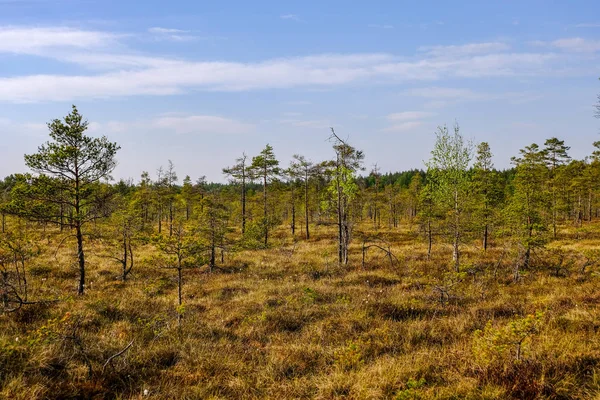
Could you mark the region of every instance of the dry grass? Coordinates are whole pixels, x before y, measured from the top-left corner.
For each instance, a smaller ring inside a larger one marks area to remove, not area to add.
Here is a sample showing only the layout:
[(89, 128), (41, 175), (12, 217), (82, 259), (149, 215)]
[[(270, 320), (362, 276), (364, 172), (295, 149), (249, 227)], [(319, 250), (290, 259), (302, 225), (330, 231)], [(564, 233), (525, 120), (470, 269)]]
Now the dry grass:
[[(59, 234), (45, 233), (49, 240), (41, 240), (43, 253), (29, 263), (31, 299), (60, 298), (59, 303), (30, 305), (17, 312), (0, 316), (0, 399), (74, 399), (78, 398), (121, 399), (222, 399), (291, 398), (401, 399), (598, 398), (600, 391), (598, 332), (600, 328), (598, 267), (591, 267), (583, 277), (578, 272), (579, 252), (600, 246), (600, 239), (564, 240), (551, 244), (564, 249), (575, 262), (563, 274), (555, 275), (546, 265), (551, 256), (539, 253), (538, 267), (524, 272), (521, 282), (512, 282), (513, 255), (506, 256), (500, 267), (495, 265), (502, 251), (500, 244), (484, 255), (474, 246), (465, 247), (464, 275), (450, 274), (450, 249), (438, 244), (433, 260), (426, 261), (425, 247), (407, 225), (396, 231), (384, 232), (400, 262), (392, 267), (387, 259), (372, 251), (363, 271), (358, 239), (351, 250), (352, 266), (338, 268), (332, 228), (319, 227), (311, 240), (294, 243), (281, 231), (272, 248), (227, 255), (223, 269), (209, 275), (205, 269), (184, 270), (184, 319), (180, 328), (177, 323), (175, 271), (160, 269), (153, 260), (157, 250), (148, 245), (138, 250), (139, 262), (129, 282), (118, 281), (119, 265), (99, 255), (106, 253), (102, 242), (88, 242), (89, 283), (85, 297), (74, 295), (77, 275), (68, 243), (54, 256)], [(476, 349), (476, 331), (483, 329), (489, 320), (496, 331), (537, 311), (544, 312), (540, 325), (524, 342), (522, 360), (515, 360), (513, 345)], [(103, 369), (104, 362), (133, 340), (132, 347)]]

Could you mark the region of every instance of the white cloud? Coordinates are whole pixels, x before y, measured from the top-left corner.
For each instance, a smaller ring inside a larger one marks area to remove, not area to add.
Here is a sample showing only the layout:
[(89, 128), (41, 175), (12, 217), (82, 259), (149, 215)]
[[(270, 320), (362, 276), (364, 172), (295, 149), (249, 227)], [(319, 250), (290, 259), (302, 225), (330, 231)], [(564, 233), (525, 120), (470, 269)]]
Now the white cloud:
[(576, 28), (600, 28), (600, 23), (580, 23), (573, 26)]
[(283, 14), (285, 15), (280, 15), (280, 18), (284, 20), (291, 20), (299, 22), (300, 20), (299, 16), (295, 14)]
[(412, 130), (419, 127), (423, 125), (423, 121), (406, 121), (408, 122), (404, 122), (397, 124), (395, 124), (389, 127), (383, 129), (383, 131), (388, 132), (404, 132)]
[(409, 131), (423, 125), (423, 120), (435, 115), (434, 113), (421, 111), (405, 111), (403, 112), (393, 113), (386, 116), (386, 119), (390, 121), (392, 125), (383, 129), (384, 132), (402, 132)]
[(70, 48), (73, 49), (88, 50), (92, 48), (106, 47), (115, 44), (117, 39), (117, 35), (103, 32), (81, 30), (62, 27), (24, 27), (0, 27), (0, 53), (36, 54), (40, 54), (46, 51), (52, 51)]
[(423, 46), (419, 48), (419, 51), (423, 52), (435, 57), (451, 57), (472, 55), (499, 52), (503, 52), (508, 50), (511, 48), (506, 43), (498, 42), (488, 42), (486, 43), (474, 43), (461, 45), (439, 46)]
[(533, 46), (553, 48), (568, 52), (585, 53), (592, 53), (600, 51), (600, 40), (593, 40), (577, 37), (573, 38), (563, 38), (548, 42), (544, 41), (533, 41), (528, 43)]
[(177, 134), (230, 134), (247, 133), (253, 129), (252, 125), (244, 123), (224, 117), (207, 115), (195, 115), (183, 117), (161, 117), (154, 121), (153, 125)]
[(407, 95), (432, 99), (452, 99), (475, 100), (480, 99), (484, 96), (469, 89), (461, 88), (435, 87), (425, 87), (423, 88), (416, 88), (408, 89), (402, 93)]
[[(517, 54), (493, 55), (452, 60), (419, 60), (414, 62), (396, 61), (392, 55), (370, 54), (354, 54), (350, 55), (326, 55), (272, 60), (256, 63), (216, 62), (194, 62), (132, 57), (116, 58), (122, 66), (133, 64), (131, 69), (95, 75), (35, 75), (0, 78), (0, 101), (19, 102), (50, 101), (70, 101), (80, 98), (102, 98), (118, 96), (153, 95), (172, 95), (190, 90), (225, 91), (237, 91), (302, 87), (328, 87), (358, 82), (374, 81), (398, 83), (420, 80), (436, 80), (446, 77), (460, 77), (469, 78), (536, 75), (551, 57), (537, 54)], [(95, 67), (109, 57), (103, 56), (91, 60), (79, 55), (78, 62), (90, 61)]]
[(200, 37), (193, 35), (189, 33), (192, 31), (179, 29), (158, 27), (153, 27), (148, 29), (148, 32), (154, 34), (156, 39), (161, 40), (166, 40), (182, 42), (187, 41), (196, 40)]
[(48, 128), (46, 124), (41, 123), (23, 122), (19, 122), (13, 121), (7, 118), (0, 118), (0, 136), (6, 135), (10, 135), (14, 137), (18, 136), (25, 137), (37, 138), (46, 137), (48, 132)]
[[(117, 40), (119, 35), (60, 28), (0, 28), (0, 51), (27, 51), (102, 72), (65, 75), (38, 74), (0, 78), (0, 102), (73, 101), (82, 98), (103, 98), (146, 95), (172, 95), (196, 90), (213, 91), (241, 91), (292, 88), (321, 89), (348, 84), (396, 84), (419, 81), (435, 81), (447, 78), (464, 78), (521, 77), (549, 75), (568, 65), (579, 66), (576, 58), (554, 53), (509, 53), (507, 45), (499, 42), (477, 43), (455, 46), (436, 46), (424, 48), (411, 58), (379, 53), (351, 54), (324, 54), (299, 57), (269, 59), (257, 62), (194, 61), (146, 55), (129, 50)], [(183, 31), (179, 29), (156, 27), (151, 29), (158, 36), (181, 35)], [(3, 34), (5, 39), (15, 36), (20, 44), (30, 38), (28, 47), (1, 40)], [(106, 52), (106, 45), (112, 43), (118, 51), (112, 53)], [(62, 51), (52, 51), (56, 45)]]
[(414, 88), (403, 91), (402, 94), (412, 97), (420, 97), (431, 101), (427, 104), (426, 108), (440, 108), (452, 103), (476, 101), (486, 101), (501, 100), (510, 102), (512, 104), (522, 104), (528, 102), (538, 100), (544, 94), (525, 91), (521, 92), (504, 92), (494, 93), (476, 92), (470, 89), (464, 88), (434, 87), (423, 87), (421, 88)]
[(600, 51), (600, 40), (591, 40), (580, 38), (569, 38), (567, 39), (560, 39), (555, 41), (551, 43), (551, 45), (562, 50), (568, 51), (579, 52), (596, 52)]
[(187, 33), (190, 31), (185, 30), (169, 28), (156, 27), (152, 27), (147, 30), (151, 33), (160, 34), (174, 34), (183, 33)]
[(393, 121), (403, 121), (418, 120), (422, 119), (427, 118), (434, 114), (430, 112), (414, 111), (407, 111), (405, 112), (393, 113), (388, 115), (386, 119)]
[[(328, 130), (333, 124), (328, 120), (305, 120), (299, 119), (290, 118), (284, 119), (278, 121), (280, 124), (289, 125), (300, 128), (314, 128)], [(335, 126), (339, 127), (342, 126), (338, 124)]]
[(254, 125), (221, 116), (207, 115), (183, 115), (175, 113), (176, 114), (168, 114), (146, 121), (139, 120), (133, 121), (110, 121), (102, 123), (96, 122), (90, 123), (89, 130), (92, 133), (104, 134), (109, 133), (117, 134), (124, 133), (131, 131), (158, 131), (172, 134), (185, 135), (244, 134), (253, 131)]
[(371, 28), (389, 30), (394, 29), (394, 26), (390, 24), (369, 24), (368, 27)]
[(86, 68), (101, 70), (125, 69), (134, 70), (182, 65), (183, 62), (175, 59), (171, 59), (131, 54), (114, 54), (108, 53), (96, 52), (94, 53), (82, 53), (56, 54), (55, 58), (61, 61), (78, 64)]

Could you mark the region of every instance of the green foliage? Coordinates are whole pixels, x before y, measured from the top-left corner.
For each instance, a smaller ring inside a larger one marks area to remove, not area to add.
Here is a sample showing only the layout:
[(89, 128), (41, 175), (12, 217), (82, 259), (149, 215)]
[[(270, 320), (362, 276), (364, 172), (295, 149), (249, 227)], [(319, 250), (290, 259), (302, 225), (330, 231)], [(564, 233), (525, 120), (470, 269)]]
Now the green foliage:
[(492, 324), (492, 321), (488, 321), (484, 329), (475, 331), (473, 343), (473, 351), (475, 358), (479, 361), (487, 365), (498, 362), (504, 362), (512, 359), (516, 361), (520, 361), (525, 357), (528, 350), (528, 346), (532, 336), (539, 332), (544, 316), (543, 312), (538, 311), (534, 314), (530, 314), (523, 318), (514, 319), (505, 325), (496, 327)]
[(422, 378), (418, 380), (413, 379), (409, 379), (406, 384), (406, 388), (397, 392), (394, 398), (396, 400), (417, 400), (422, 398), (419, 393), (419, 389), (426, 385), (426, 379)]
[(460, 132), (460, 127), (456, 123), (452, 135), (446, 126), (440, 127), (436, 133), (436, 142), (431, 152), (431, 157), (427, 164), (427, 176), (431, 186), (430, 199), (439, 207), (441, 212), (446, 215), (445, 221), (446, 229), (449, 240), (453, 245), (453, 259), (457, 272), (460, 266), (460, 252), (459, 247), (465, 233), (467, 213), (470, 203), (469, 199), (470, 193), (470, 178), (469, 167), (472, 156), (472, 144), (465, 141)]
[(546, 186), (547, 178), (547, 173), (545, 153), (535, 143), (520, 150), (521, 157), (513, 157), (513, 162), (516, 166), (516, 173), (514, 181), (514, 192), (505, 211), (508, 223), (512, 230), (512, 234), (525, 249), (525, 266), (529, 266), (529, 255), (531, 250), (539, 247), (543, 247), (547, 241), (548, 217), (547, 210), (551, 208), (550, 196)]
[(345, 347), (338, 349), (335, 353), (335, 364), (343, 370), (352, 370), (357, 369), (362, 366), (364, 362), (362, 352), (359, 343), (354, 341), (348, 341)]

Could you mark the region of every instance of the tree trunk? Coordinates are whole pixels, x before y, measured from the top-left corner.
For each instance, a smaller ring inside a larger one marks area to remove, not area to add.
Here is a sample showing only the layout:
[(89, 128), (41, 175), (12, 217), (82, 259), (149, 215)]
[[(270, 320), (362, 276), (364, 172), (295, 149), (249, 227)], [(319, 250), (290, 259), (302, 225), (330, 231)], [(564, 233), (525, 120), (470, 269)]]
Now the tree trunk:
[(158, 209), (158, 232), (159, 234), (162, 233), (162, 206), (159, 206)]
[(209, 272), (212, 273), (214, 268), (216, 264), (215, 245), (215, 241), (214, 226), (211, 235), (211, 253), (209, 265)]
[(264, 237), (264, 246), (267, 247), (268, 245), (268, 228), (267, 207), (267, 176), (266, 165), (265, 168), (263, 178), (263, 194), (264, 200), (263, 204), (264, 210), (263, 219), (265, 236)]
[(169, 206), (169, 236), (171, 237), (173, 233), (173, 205), (172, 201), (170, 201)]
[(245, 168), (242, 173), (242, 192), (241, 196), (242, 210), (242, 235), (246, 234), (245, 233), (246, 225), (246, 181)]
[(431, 220), (429, 217), (428, 222), (427, 232), (428, 234), (428, 246), (427, 259), (429, 260), (431, 259), (432, 247), (432, 240), (433, 242), (432, 233)]
[(77, 168), (77, 163), (75, 163), (75, 205), (75, 223), (76, 235), (78, 251), (78, 258), (80, 277), (78, 287), (78, 294), (83, 296), (85, 287), (85, 258), (83, 244), (83, 236), (81, 228), (81, 220), (80, 197), (80, 191), (79, 172)]
[[(178, 260), (178, 269), (177, 267), (178, 273), (178, 305), (181, 306), (182, 304), (182, 269), (181, 260)], [(182, 311), (180, 306), (177, 313), (178, 315), (178, 325), (181, 326), (182, 318)]]
[[(78, 254), (79, 270), (80, 276), (78, 288), (78, 294), (83, 296), (85, 285), (85, 258), (83, 244), (83, 237), (79, 219), (76, 222), (76, 234), (78, 250)], [(77, 210), (79, 207), (77, 204)], [(76, 212), (79, 213), (79, 211)]]
[(123, 235), (123, 256), (122, 265), (123, 269), (122, 278), (123, 281), (126, 281), (127, 275), (127, 267), (128, 255), (127, 238), (125, 232)]
[(338, 211), (337, 209), (338, 215), (338, 259), (340, 266), (343, 262), (343, 243), (344, 243), (343, 239), (342, 210), (343, 206), (342, 205), (342, 197), (340, 181), (339, 175), (337, 178), (338, 206)]
[(308, 174), (306, 171), (305, 176), (305, 221), (306, 237), (307, 241), (310, 237), (309, 230), (309, 222), (308, 193)]
[(483, 246), (484, 252), (487, 251), (488, 243), (488, 225), (486, 222), (484, 229), (483, 242)]
[(296, 218), (295, 201), (293, 184), (292, 182), (291, 191), (291, 209), (292, 217), (291, 226), (291, 230), (292, 236), (295, 236)]
[(524, 262), (523, 264), (524, 268), (529, 268), (530, 264), (531, 250), (531, 239), (533, 235), (533, 228), (531, 224), (531, 218), (532, 217), (528, 216), (528, 239), (527, 248), (525, 253)]
[(459, 192), (455, 191), (454, 199), (455, 207), (454, 235), (453, 246), (453, 260), (455, 264), (455, 272), (459, 272), (460, 268), (460, 264), (459, 241), (460, 237), (459, 224), (459, 218), (458, 197), (458, 193)]

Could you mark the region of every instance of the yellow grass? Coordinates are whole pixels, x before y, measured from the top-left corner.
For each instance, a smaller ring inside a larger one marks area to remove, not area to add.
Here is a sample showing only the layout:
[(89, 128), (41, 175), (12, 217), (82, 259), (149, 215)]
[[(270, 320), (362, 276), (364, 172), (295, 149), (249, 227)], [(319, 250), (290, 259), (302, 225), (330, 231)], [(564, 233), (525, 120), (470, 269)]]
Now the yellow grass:
[[(184, 306), (182, 327), (178, 326), (176, 271), (157, 268), (156, 249), (147, 244), (136, 249), (138, 262), (129, 281), (119, 282), (119, 264), (104, 257), (107, 244), (88, 240), (88, 283), (84, 297), (75, 295), (77, 275), (72, 243), (68, 242), (54, 255), (61, 235), (48, 231), (41, 242), (42, 254), (29, 262), (31, 300), (60, 299), (57, 303), (27, 305), (17, 312), (0, 316), (0, 398), (13, 399), (77, 398), (160, 399), (310, 399), (397, 399), (598, 398), (600, 391), (600, 347), (597, 336), (600, 329), (600, 280), (595, 273), (600, 266), (591, 266), (585, 275), (578, 274), (582, 251), (600, 246), (600, 225), (589, 228), (592, 233), (580, 240), (562, 239), (549, 247), (566, 249), (574, 262), (567, 271), (556, 276), (544, 264), (549, 255), (539, 252), (536, 267), (526, 272), (518, 283), (511, 279), (516, 254), (509, 253), (497, 269), (495, 265), (503, 250), (499, 239), (486, 255), (474, 244), (466, 246), (462, 276), (450, 273), (450, 247), (437, 243), (433, 260), (427, 261), (425, 245), (408, 224), (398, 230), (377, 232), (390, 240), (399, 263), (393, 265), (375, 249), (370, 251), (365, 270), (361, 268), (360, 238), (353, 241), (350, 266), (340, 268), (336, 261), (335, 231), (330, 227), (317, 227), (308, 243), (298, 237), (295, 245), (287, 231), (278, 231), (270, 249), (227, 254), (223, 268), (209, 275), (206, 268), (184, 270)], [(499, 357), (492, 362), (474, 349), (475, 333), (492, 320), (492, 327), (501, 328), (539, 310), (545, 313), (540, 328), (525, 341), (522, 360), (515, 361), (512, 348), (488, 350)], [(133, 341), (132, 347), (103, 368), (105, 361)], [(447, 289), (447, 297), (440, 299), (440, 289)]]

